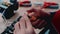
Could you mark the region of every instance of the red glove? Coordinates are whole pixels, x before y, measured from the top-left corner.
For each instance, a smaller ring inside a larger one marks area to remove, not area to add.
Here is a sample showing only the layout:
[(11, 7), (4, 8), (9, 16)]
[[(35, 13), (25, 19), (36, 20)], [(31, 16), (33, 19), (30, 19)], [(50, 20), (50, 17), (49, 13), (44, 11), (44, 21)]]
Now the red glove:
[[(31, 14), (31, 15), (28, 15), (31, 17), (30, 20), (31, 21), (33, 26), (37, 28), (41, 28), (45, 26), (47, 23), (43, 18), (43, 20), (39, 19), (39, 17), (43, 17), (44, 19), (45, 16), (49, 16), (50, 15), (45, 12), (41, 10), (32, 9), (27, 11), (29, 13), (27, 14)], [(32, 14), (30, 13), (34, 13)], [(37, 20), (37, 18), (38, 18), (38, 19)]]

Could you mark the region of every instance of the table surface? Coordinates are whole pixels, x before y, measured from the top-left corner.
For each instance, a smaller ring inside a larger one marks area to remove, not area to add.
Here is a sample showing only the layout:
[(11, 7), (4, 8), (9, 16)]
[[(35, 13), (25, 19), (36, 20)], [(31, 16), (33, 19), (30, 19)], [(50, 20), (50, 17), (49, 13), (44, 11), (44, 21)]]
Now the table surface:
[[(7, 24), (2, 17), (2, 14), (0, 14), (0, 33), (6, 28), (6, 26), (10, 25), (14, 20), (16, 20), (20, 15), (23, 15), (28, 10), (34, 7), (34, 8), (38, 8), (38, 7), (36, 7), (34, 5), (31, 7), (28, 8), (28, 7), (19, 7), (19, 9), (15, 12), (16, 14), (11, 18), (12, 19), (6, 20), (8, 22)], [(60, 0), (30, 0), (32, 2), (32, 5), (34, 2), (44, 2), (44, 1), (48, 1), (48, 2), (56, 2), (59, 3), (60, 6)], [(55, 12), (56, 10), (58, 10), (58, 9), (44, 9), (44, 11), (48, 13), (48, 12)], [(18, 1), (24, 1), (24, 0), (18, 0)], [(4, 0), (4, 1), (7, 1), (7, 0)], [(37, 33), (38, 33), (38, 30), (37, 30)], [(60, 8), (59, 9), (60, 9)], [(4, 22), (4, 23), (3, 22)], [(40, 31), (40, 30), (39, 31)]]

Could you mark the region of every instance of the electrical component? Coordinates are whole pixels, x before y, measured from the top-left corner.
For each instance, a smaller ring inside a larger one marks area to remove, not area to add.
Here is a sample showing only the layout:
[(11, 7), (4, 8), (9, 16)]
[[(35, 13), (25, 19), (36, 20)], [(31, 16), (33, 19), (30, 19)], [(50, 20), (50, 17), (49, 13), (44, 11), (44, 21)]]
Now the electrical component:
[(20, 7), (31, 7), (32, 6), (31, 1), (22, 1), (24, 2), (19, 2)]
[(43, 8), (47, 8), (54, 9), (58, 9), (59, 7), (59, 5), (57, 3), (53, 2), (36, 2), (34, 3), (37, 7), (39, 5)]
[(43, 8), (46, 8), (57, 9), (59, 8), (59, 5), (57, 3), (53, 2), (44, 2), (44, 4)]
[(4, 18), (9, 19), (15, 14), (14, 11), (18, 9), (18, 2), (16, 0), (16, 3), (12, 3), (4, 2), (3, 1), (0, 5), (1, 14), (2, 12), (4, 17), (2, 18), (6, 17)]

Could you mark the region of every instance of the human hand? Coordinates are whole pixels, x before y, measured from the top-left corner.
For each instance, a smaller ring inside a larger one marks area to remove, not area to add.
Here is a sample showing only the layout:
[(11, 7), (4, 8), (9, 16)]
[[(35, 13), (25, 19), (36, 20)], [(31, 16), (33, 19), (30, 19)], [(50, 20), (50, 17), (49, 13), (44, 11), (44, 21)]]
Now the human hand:
[(15, 27), (14, 34), (35, 34), (35, 32), (33, 28), (29, 19), (25, 14), (20, 20), (19, 22), (15, 24)]

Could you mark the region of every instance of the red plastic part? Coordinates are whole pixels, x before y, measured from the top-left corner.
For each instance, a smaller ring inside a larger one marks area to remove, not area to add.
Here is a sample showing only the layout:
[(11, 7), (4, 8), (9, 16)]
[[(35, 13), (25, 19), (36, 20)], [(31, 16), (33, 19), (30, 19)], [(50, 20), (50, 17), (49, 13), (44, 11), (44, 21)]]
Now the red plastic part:
[(24, 2), (19, 2), (19, 5), (22, 5), (28, 3), (28, 4), (32, 2), (29, 1), (22, 1)]
[(24, 1), (21, 3), (30, 3), (30, 1)]
[(44, 2), (44, 4), (43, 8), (45, 8), (51, 5), (57, 5), (57, 3), (53, 2)]

